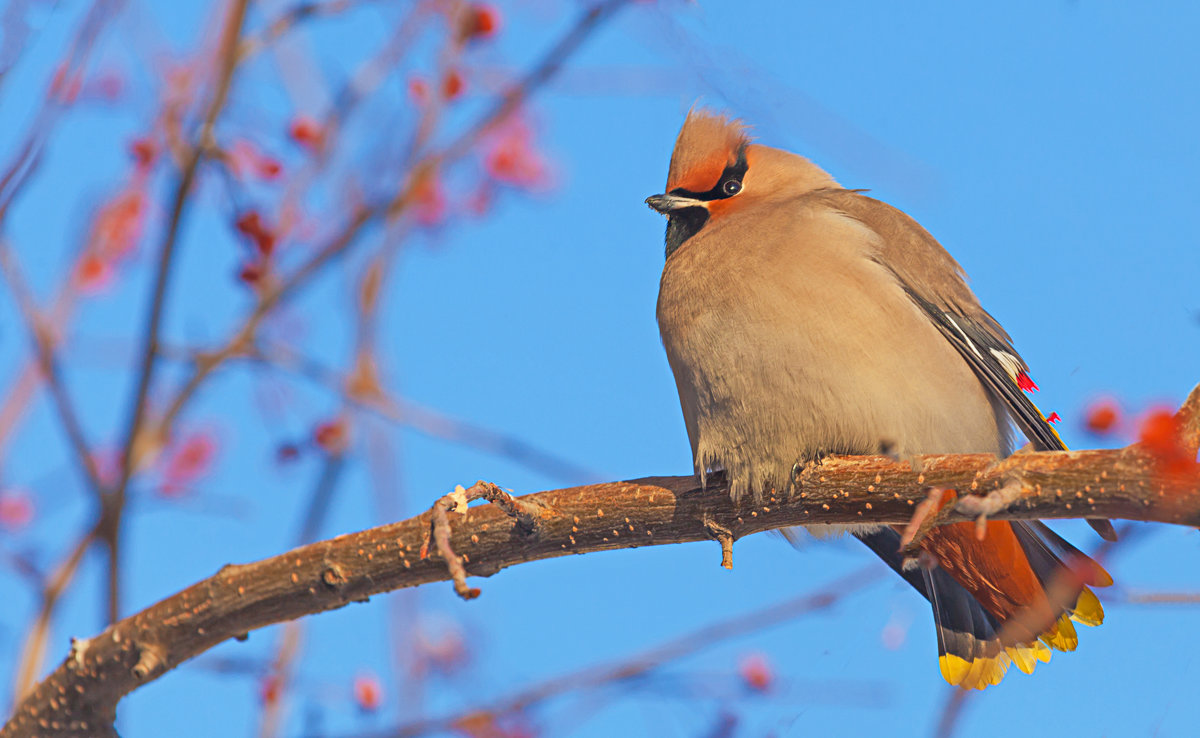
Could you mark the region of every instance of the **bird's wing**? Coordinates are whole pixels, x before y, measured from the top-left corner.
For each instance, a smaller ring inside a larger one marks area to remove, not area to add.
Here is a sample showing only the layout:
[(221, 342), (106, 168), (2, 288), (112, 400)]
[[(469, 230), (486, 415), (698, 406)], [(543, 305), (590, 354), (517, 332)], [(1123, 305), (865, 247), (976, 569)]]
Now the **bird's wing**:
[[(879, 236), (876, 261), (892, 272), (917, 305), (921, 307), (994, 396), (1001, 401), (1016, 424), (1037, 450), (1067, 450), (1065, 445), (1051, 424), (1025, 393), (1036, 388), (1029, 376), (1027, 365), (1012, 346), (1010, 337), (992, 316), (984, 310), (968, 286), (962, 268), (944, 248), (917, 222), (896, 208), (852, 190), (830, 189), (813, 194), (830, 206), (861, 222)], [(1115, 539), (1110, 522), (1088, 521), (1105, 539)]]
[(1017, 425), (1037, 450), (1067, 450), (1065, 445), (1051, 424), (1026, 394), (1027, 390), (1037, 388), (1029, 377), (1027, 366), (1007, 341), (999, 340), (995, 334), (969, 317), (942, 309), (910, 289), (910, 296), (934, 321), (943, 334), (958, 350), (992, 394), (1000, 399)]

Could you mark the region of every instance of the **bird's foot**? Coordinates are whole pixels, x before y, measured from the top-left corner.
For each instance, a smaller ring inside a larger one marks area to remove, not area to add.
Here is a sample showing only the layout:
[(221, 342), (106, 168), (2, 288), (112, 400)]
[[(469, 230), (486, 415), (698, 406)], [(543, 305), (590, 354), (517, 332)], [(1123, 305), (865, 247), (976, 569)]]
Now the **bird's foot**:
[(949, 501), (953, 500), (954, 492), (940, 487), (933, 487), (928, 490), (926, 499), (916, 505), (913, 514), (902, 533), (899, 550), (906, 555), (915, 555), (917, 551), (917, 546), (940, 521), (940, 513)]
[(824, 450), (818, 450), (810, 457), (804, 460), (798, 461), (794, 464), (791, 470), (791, 480), (794, 488), (802, 486), (803, 476), (823, 466), (826, 461), (834, 456), (832, 452)]
[(956, 510), (965, 514), (975, 516), (976, 538), (982, 541), (986, 536), (988, 517), (1006, 509), (1019, 499), (1024, 486), (1022, 478), (1015, 477), (1010, 477), (999, 487), (984, 495), (974, 494), (964, 496), (955, 506)]

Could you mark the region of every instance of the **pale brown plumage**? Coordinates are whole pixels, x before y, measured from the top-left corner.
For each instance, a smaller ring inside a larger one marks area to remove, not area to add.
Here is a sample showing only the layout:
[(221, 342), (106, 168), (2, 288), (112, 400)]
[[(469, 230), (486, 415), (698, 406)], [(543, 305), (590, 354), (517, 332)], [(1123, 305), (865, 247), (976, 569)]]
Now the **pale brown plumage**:
[[(735, 498), (790, 491), (793, 468), (828, 454), (892, 453), (908, 459), (918, 454), (982, 452), (1003, 455), (1010, 451), (1010, 417), (1039, 448), (1063, 448), (1057, 435), (1019, 388), (1030, 380), (1006, 333), (969, 290), (961, 267), (931, 235), (903, 212), (841, 185), (805, 157), (751, 143), (741, 123), (694, 110), (681, 129), (671, 161), (666, 193), (648, 198), (649, 205), (668, 215), (667, 250), (657, 309), (661, 335), (676, 382), (698, 475), (724, 470)], [(1049, 601), (1045, 583), (1063, 569), (1062, 559), (1083, 555), (1040, 524), (991, 523), (984, 543), (975, 540), (971, 526), (936, 529), (922, 546), (945, 560), (941, 569), (919, 573), (907, 568), (897, 552), (898, 533), (890, 529), (859, 529), (855, 533), (934, 604), (943, 675), (954, 684), (979, 688), (998, 681), (1011, 660), (1027, 671), (1050, 652), (1030, 639), (1034, 633), (1053, 648), (1068, 650), (1076, 643), (1068, 617), (1094, 625), (1103, 617), (1098, 600), (1082, 585), (1062, 601)], [(1081, 580), (1103, 586), (1108, 576), (1096, 566)], [(1021, 623), (1020, 636), (999, 637), (1002, 623)]]
[[(663, 272), (658, 307), (660, 329), (677, 384), (699, 474), (721, 467), (729, 474), (735, 496), (787, 486), (793, 466), (824, 453), (866, 454), (888, 449), (900, 454), (1007, 452), (1006, 426), (973, 372), (908, 294), (899, 274), (936, 276), (908, 283), (935, 303), (986, 316), (963, 281), (958, 264), (912, 220), (880, 202), (839, 187), (831, 177), (805, 158), (751, 143), (742, 191), (725, 206), (738, 211), (714, 217), (670, 257)], [(687, 126), (672, 161), (670, 183), (715, 182), (722, 168), (698, 165), (704, 146), (728, 147), (728, 137), (719, 137), (708, 118), (698, 136)], [(921, 261), (937, 260), (937, 269), (922, 269)]]

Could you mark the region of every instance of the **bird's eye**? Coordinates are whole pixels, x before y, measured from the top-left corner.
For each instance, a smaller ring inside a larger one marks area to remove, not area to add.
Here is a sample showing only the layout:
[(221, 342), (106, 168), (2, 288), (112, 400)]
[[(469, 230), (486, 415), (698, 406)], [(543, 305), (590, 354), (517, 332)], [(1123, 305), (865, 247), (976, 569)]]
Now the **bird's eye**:
[(727, 196), (733, 196), (740, 192), (742, 188), (742, 184), (739, 180), (731, 179), (724, 182), (722, 189), (723, 193)]

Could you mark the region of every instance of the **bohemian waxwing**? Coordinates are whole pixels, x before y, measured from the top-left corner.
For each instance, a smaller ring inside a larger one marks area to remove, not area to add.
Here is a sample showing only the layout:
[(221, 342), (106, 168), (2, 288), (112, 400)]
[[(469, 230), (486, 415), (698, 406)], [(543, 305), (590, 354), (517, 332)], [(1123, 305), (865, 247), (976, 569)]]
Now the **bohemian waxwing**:
[[(676, 382), (698, 476), (723, 469), (735, 499), (791, 488), (793, 469), (829, 454), (890, 454), (907, 459), (919, 454), (1010, 453), (1013, 421), (1039, 450), (1065, 449), (1055, 431), (1022, 391), (1033, 388), (1025, 364), (996, 320), (980, 306), (957, 262), (914, 219), (884, 203), (843, 187), (805, 157), (751, 143), (743, 125), (721, 116), (695, 110), (687, 116), (671, 158), (666, 193), (647, 198), (648, 205), (668, 217), (665, 264), (656, 311), (661, 335)], [(1012, 662), (1027, 674), (1054, 649), (1070, 651), (1078, 644), (1072, 620), (1088, 625), (1102, 623), (1103, 608), (1088, 587), (1112, 584), (1107, 573), (1041, 522), (990, 522), (981, 541), (970, 522), (937, 527), (916, 546), (933, 565), (916, 566), (899, 553), (900, 531), (886, 526), (853, 526), (850, 531), (932, 603), (942, 674), (950, 684), (979, 689), (999, 682)], [(1103, 536), (1112, 532), (1108, 521), (1093, 521)]]

